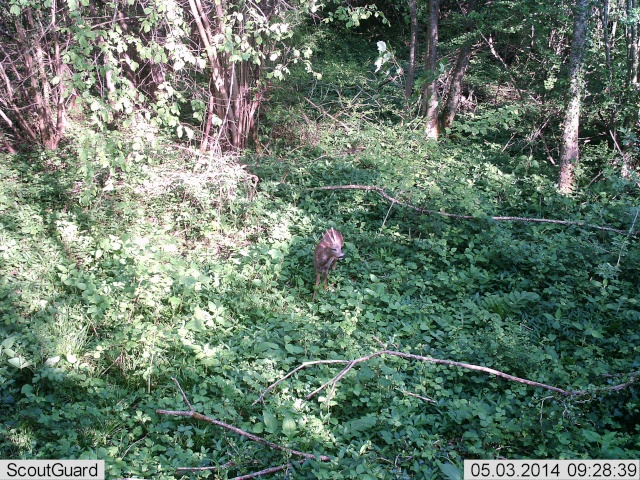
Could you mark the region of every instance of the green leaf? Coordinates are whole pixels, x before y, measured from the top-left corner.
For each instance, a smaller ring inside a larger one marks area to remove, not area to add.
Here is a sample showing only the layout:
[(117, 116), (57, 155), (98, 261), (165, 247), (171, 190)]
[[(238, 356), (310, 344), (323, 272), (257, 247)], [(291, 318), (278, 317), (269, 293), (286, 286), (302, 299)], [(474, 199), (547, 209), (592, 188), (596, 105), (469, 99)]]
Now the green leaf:
[(437, 462), (440, 469), (448, 479), (453, 480), (463, 480), (463, 472), (457, 467), (450, 463), (444, 463), (444, 464)]
[(45, 363), (46, 366), (52, 366), (58, 363), (60, 363), (59, 362), (61, 358), (60, 356), (56, 356), (54, 357), (48, 358)]
[(304, 353), (304, 349), (301, 347), (290, 344), (285, 344), (285, 348), (288, 353), (295, 354), (299, 354)]
[(202, 319), (198, 318), (194, 318), (185, 325), (185, 327), (189, 330), (199, 332), (203, 332), (207, 331), (207, 328), (205, 324)]
[(296, 431), (296, 423), (294, 419), (289, 415), (285, 415), (283, 422), (283, 428), (282, 426), (283, 433), (288, 436), (292, 436)]
[(278, 430), (278, 422), (276, 418), (271, 412), (265, 411), (263, 413), (263, 421), (265, 425), (268, 432), (271, 433), (276, 433)]
[(17, 368), (22, 369), (30, 365), (30, 362), (26, 362), (20, 357), (15, 357), (8, 360), (8, 363), (13, 366)]
[(582, 430), (581, 432), (584, 437), (588, 442), (599, 443), (601, 439), (601, 435), (594, 431), (586, 430)]

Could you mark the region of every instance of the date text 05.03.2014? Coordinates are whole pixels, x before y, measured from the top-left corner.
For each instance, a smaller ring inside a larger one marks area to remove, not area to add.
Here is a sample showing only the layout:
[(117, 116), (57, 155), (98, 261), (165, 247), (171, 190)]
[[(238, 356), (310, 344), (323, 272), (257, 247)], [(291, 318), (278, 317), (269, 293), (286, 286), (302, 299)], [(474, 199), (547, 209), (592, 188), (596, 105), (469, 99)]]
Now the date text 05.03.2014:
[(464, 480), (582, 480), (586, 479), (605, 480), (640, 480), (640, 460), (464, 460)]

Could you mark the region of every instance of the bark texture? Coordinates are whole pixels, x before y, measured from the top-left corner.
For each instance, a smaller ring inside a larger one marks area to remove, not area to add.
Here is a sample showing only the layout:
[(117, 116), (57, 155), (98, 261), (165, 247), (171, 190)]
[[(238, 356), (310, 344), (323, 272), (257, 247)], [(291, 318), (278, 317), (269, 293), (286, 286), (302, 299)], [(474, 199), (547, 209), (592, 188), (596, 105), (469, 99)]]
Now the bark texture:
[(568, 72), (569, 85), (568, 98), (563, 127), (558, 184), (560, 191), (568, 194), (574, 187), (575, 168), (579, 158), (579, 147), (578, 138), (582, 97), (584, 89), (584, 59), (587, 41), (587, 30), (589, 0), (577, 0), (574, 21), (574, 29), (569, 59)]
[(408, 107), (413, 88), (415, 77), (415, 65), (417, 49), (418, 32), (417, 9), (417, 0), (409, 0), (410, 8), (411, 36), (410, 40), (409, 63), (406, 79), (405, 88), (405, 99)]
[[(451, 73), (447, 89), (447, 100), (441, 115), (441, 123), (443, 127), (448, 127), (452, 124), (461, 101), (462, 95), (462, 88), (463, 82), (469, 63), (471, 57), (473, 40), (469, 38), (459, 49), (454, 67)], [(469, 0), (467, 7), (467, 15), (475, 11), (478, 5), (478, 0)], [(466, 33), (470, 33), (473, 26), (471, 21), (467, 20), (465, 27)]]
[(425, 58), (425, 66), (432, 78), (426, 83), (423, 92), (423, 110), (425, 117), (425, 137), (433, 139), (438, 139), (438, 109), (439, 101), (437, 89), (437, 81), (438, 77), (436, 69), (437, 65), (438, 29), (439, 5), (439, 0), (429, 0), (429, 18), (427, 38), (427, 48)]

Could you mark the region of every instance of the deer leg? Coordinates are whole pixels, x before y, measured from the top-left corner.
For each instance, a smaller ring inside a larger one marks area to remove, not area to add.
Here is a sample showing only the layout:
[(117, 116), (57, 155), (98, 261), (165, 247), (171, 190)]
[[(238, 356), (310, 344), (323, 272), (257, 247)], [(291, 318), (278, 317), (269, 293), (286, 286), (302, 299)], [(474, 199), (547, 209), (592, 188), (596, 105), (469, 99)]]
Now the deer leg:
[(316, 300), (315, 299), (318, 287), (320, 282), (321, 274), (319, 273), (317, 273), (316, 282), (313, 295), (312, 302)]
[(324, 281), (324, 290), (328, 289), (327, 288), (328, 272), (328, 270), (325, 274)]

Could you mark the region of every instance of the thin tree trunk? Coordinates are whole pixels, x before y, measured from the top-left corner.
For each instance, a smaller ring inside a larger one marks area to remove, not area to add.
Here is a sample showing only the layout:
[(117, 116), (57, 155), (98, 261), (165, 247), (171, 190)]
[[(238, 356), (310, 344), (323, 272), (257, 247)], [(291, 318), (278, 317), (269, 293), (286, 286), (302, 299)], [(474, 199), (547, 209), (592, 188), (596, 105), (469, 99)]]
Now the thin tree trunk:
[[(56, 136), (55, 149), (63, 137), (67, 126), (67, 115), (65, 103), (65, 88), (66, 84), (65, 77), (64, 66), (61, 58), (60, 43), (56, 18), (57, 9), (55, 0), (51, 1), (51, 12), (52, 18), (51, 23), (51, 27), (53, 31), (53, 46), (54, 56), (53, 60), (54, 68), (54, 74), (60, 79), (55, 87), (56, 109), (56, 124), (55, 128)], [(48, 84), (46, 77), (45, 80)]]
[[(457, 56), (456, 63), (451, 73), (449, 82), (446, 91), (446, 95), (447, 101), (441, 115), (441, 124), (444, 128), (448, 127), (452, 124), (458, 109), (461, 99), (462, 85), (470, 60), (473, 40), (467, 40), (460, 49)], [(477, 8), (478, 0), (469, 0), (467, 8), (467, 16)], [(471, 22), (467, 20), (465, 27), (466, 34), (470, 32), (472, 28)]]
[[(33, 116), (22, 113), (23, 108), (16, 103), (21, 101), (12, 96), (12, 88), (7, 88), (8, 98), (2, 102), (8, 106), (17, 114), (16, 120), (21, 126), (30, 123), (34, 129), (21, 127), (22, 133), (35, 132), (35, 141), (48, 149), (56, 149), (63, 135), (66, 121), (64, 99), (64, 82), (62, 78), (53, 89), (48, 79), (62, 71), (55, 13), (55, 2), (52, 2), (52, 17), (48, 25), (43, 25), (41, 12), (30, 7), (25, 8), (22, 14), (15, 19), (16, 37), (16, 56), (14, 60), (7, 59), (17, 79), (27, 87), (22, 93), (22, 100), (31, 104), (29, 112), (36, 112)], [(48, 30), (52, 31), (53, 44), (48, 44)], [(7, 81), (6, 73), (3, 69), (2, 76)], [(52, 111), (52, 104), (55, 104), (56, 110)], [(49, 57), (53, 52), (54, 58)]]
[(631, 21), (637, 13), (636, 11), (637, 5), (637, 0), (627, 0), (626, 7), (627, 22), (625, 34), (627, 43), (627, 85), (634, 89), (638, 87), (639, 54), (640, 46), (639, 47), (638, 23)]
[(417, 50), (418, 31), (417, 10), (417, 0), (409, 0), (410, 10), (411, 34), (409, 57), (409, 64), (406, 78), (405, 91), (405, 97), (407, 108), (409, 108), (409, 102), (413, 89), (415, 74), (415, 62)]
[[(640, 54), (640, 45), (639, 24), (637, 21), (637, 0), (626, 0), (626, 11), (625, 36), (627, 51), (626, 93), (624, 96), (624, 104), (628, 107), (623, 109), (622, 125), (629, 131), (635, 130), (638, 120), (638, 110), (637, 105), (640, 86), (639, 72)], [(622, 146), (621, 152), (622, 156), (622, 161), (621, 174), (625, 177), (629, 177), (632, 167), (631, 162), (633, 153), (628, 142), (621, 142)]]
[(423, 90), (423, 110), (425, 117), (425, 137), (432, 139), (438, 139), (438, 107), (439, 101), (437, 89), (437, 81), (438, 77), (436, 69), (437, 65), (438, 29), (439, 5), (439, 0), (429, 0), (429, 19), (427, 39), (427, 48), (425, 58), (425, 64), (428, 74), (432, 77)]
[(558, 180), (558, 186), (561, 192), (568, 193), (573, 189), (574, 183), (575, 167), (579, 159), (578, 135), (582, 96), (584, 89), (584, 59), (587, 40), (587, 13), (589, 6), (589, 0), (577, 0), (574, 21), (574, 29), (570, 54), (569, 58), (568, 75), (569, 82), (568, 101), (563, 124), (563, 131), (560, 160), (560, 168)]
[(611, 48), (609, 30), (609, 0), (603, 0), (602, 9), (603, 37), (605, 49), (605, 60), (609, 74), (611, 80)]
[[(32, 124), (29, 119), (18, 106), (16, 99), (17, 95), (5, 70), (0, 62), (0, 79), (4, 83), (4, 87), (6, 94), (6, 98), (0, 97), (0, 104), (12, 114), (17, 125), (2, 111), (0, 116), (14, 133), (15, 140), (25, 140), (29, 143), (36, 143), (39, 139), (37, 132), (37, 126)], [(26, 92), (23, 92), (23, 97), (27, 97)], [(16, 78), (21, 78), (17, 74)]]
[[(208, 18), (199, 0), (189, 0), (190, 9), (196, 23), (200, 38), (202, 42), (209, 61), (209, 67), (211, 74), (211, 79), (209, 91), (209, 106), (213, 105), (213, 109), (209, 108), (207, 115), (205, 133), (202, 140), (201, 146), (201, 150), (208, 150), (211, 145), (210, 129), (214, 115), (223, 121), (219, 127), (221, 135), (227, 128), (235, 124), (235, 120), (231, 106), (231, 100), (225, 80), (221, 73), (223, 69), (216, 49), (213, 45), (213, 32)], [(233, 140), (218, 134), (218, 144), (221, 140), (225, 145), (229, 144), (233, 145)], [(222, 15), (221, 5), (216, 5), (217, 14)]]
[[(107, 95), (102, 95), (108, 97), (109, 104), (113, 107), (115, 106), (114, 96), (116, 92), (116, 88), (111, 65), (109, 58), (109, 54), (106, 47), (106, 43), (103, 35), (97, 35), (96, 40), (99, 47), (99, 52), (97, 55), (96, 62), (101, 61), (104, 68), (105, 85), (108, 93)], [(93, 18), (98, 18), (97, 10), (94, 2), (89, 2), (89, 9)], [(113, 28), (112, 24), (111, 28)]]
[(205, 121), (205, 128), (203, 134), (203, 138), (201, 143), (200, 150), (203, 153), (207, 151), (209, 146), (209, 142), (213, 120), (213, 117), (215, 113), (214, 97), (210, 89), (207, 115)]
[(462, 84), (469, 62), (471, 54), (471, 44), (465, 44), (460, 48), (454, 68), (451, 74), (448, 91), (447, 101), (442, 114), (442, 127), (448, 127), (453, 123), (459, 104), (461, 100)]
[[(613, 86), (613, 71), (611, 62), (612, 42), (612, 37), (610, 33), (609, 22), (610, 4), (609, 0), (602, 0), (601, 11), (601, 18), (603, 29), (603, 41), (605, 49), (605, 61), (607, 72), (608, 84), (605, 92), (610, 93)], [(616, 111), (611, 109), (607, 126), (607, 130), (615, 132), (617, 130), (616, 123)], [(615, 33), (615, 23), (614, 25), (614, 35)]]

